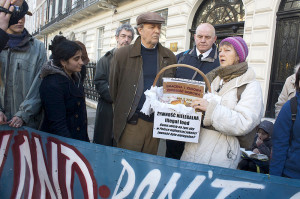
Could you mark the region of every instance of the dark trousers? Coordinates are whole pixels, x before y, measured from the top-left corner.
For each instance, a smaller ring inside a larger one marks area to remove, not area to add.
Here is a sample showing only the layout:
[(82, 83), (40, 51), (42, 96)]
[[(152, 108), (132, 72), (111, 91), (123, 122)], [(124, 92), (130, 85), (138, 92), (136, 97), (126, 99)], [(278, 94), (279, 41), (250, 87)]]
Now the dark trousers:
[(100, 98), (98, 102), (96, 114), (94, 130), (94, 135), (93, 142), (99, 144), (109, 146), (115, 146), (113, 142), (113, 134), (112, 130), (113, 122), (113, 113), (112, 104), (107, 102), (104, 100)]
[(165, 157), (176, 159), (180, 160), (182, 154), (184, 150), (185, 142), (170, 140), (166, 140), (166, 152)]

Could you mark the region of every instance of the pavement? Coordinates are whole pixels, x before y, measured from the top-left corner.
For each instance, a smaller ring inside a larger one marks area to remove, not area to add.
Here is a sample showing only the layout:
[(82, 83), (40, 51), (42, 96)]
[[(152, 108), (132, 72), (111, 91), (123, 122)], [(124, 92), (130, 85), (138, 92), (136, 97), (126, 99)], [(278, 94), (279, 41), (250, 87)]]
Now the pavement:
[(93, 141), (94, 130), (95, 118), (96, 113), (96, 109), (91, 107), (87, 106), (87, 110), (88, 124), (88, 135), (91, 142)]
[[(91, 143), (93, 140), (94, 130), (95, 118), (96, 112), (97, 102), (91, 101), (93, 100), (86, 99), (87, 108), (88, 126), (88, 135)], [(157, 155), (161, 156), (165, 156), (165, 152), (166, 148), (165, 140), (161, 139), (160, 142), (158, 150), (158, 154)]]

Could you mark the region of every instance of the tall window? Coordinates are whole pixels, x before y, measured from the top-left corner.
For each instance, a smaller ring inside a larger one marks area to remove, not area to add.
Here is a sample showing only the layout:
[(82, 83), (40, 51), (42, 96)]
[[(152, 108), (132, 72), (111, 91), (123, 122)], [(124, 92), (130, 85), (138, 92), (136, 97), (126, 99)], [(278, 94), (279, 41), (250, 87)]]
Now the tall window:
[(104, 27), (101, 27), (97, 29), (97, 49), (96, 56), (96, 60), (99, 60), (101, 58), (102, 54), (101, 55), (103, 48), (103, 41), (104, 31)]
[(58, 15), (58, 12), (60, 0), (56, 0), (55, 3), (55, 19)]
[(50, 0), (49, 11), (49, 19), (48, 19), (50, 22), (53, 16), (53, 0)]
[(44, 7), (43, 20), (43, 24), (44, 26), (47, 22), (47, 2), (44, 3)]
[(155, 12), (159, 14), (165, 19), (165, 23), (163, 23), (161, 27), (161, 31), (160, 40), (159, 40), (162, 45), (165, 46), (166, 38), (167, 21), (168, 17), (168, 9), (165, 9)]
[(82, 43), (86, 45), (86, 32), (82, 32)]
[(76, 7), (77, 5), (77, 0), (72, 0), (72, 9)]
[(67, 4), (67, 0), (62, 0), (62, 13), (64, 14), (66, 11)]

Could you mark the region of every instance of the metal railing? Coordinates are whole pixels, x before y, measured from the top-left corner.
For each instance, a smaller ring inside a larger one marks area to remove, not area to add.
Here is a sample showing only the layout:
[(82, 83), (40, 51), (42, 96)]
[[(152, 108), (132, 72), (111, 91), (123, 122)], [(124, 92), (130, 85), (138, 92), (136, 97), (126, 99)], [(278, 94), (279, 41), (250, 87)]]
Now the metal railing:
[(90, 64), (86, 65), (86, 77), (84, 82), (84, 86), (86, 98), (96, 101), (98, 101), (98, 98), (99, 96), (96, 90), (94, 82), (94, 78), (96, 69), (96, 63), (88, 63)]

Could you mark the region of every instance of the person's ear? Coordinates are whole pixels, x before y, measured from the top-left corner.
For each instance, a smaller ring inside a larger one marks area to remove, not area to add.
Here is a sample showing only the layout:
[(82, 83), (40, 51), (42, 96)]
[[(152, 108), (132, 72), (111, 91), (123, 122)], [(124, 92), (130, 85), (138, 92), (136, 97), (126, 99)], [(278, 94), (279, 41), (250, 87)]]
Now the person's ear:
[(139, 33), (140, 36), (141, 34), (141, 33), (143, 29), (144, 28), (141, 27), (137, 28), (137, 29)]
[(64, 69), (66, 67), (67, 61), (64, 60), (60, 60), (60, 62)]

